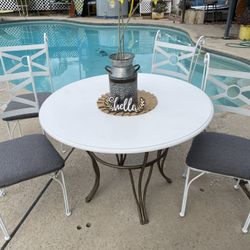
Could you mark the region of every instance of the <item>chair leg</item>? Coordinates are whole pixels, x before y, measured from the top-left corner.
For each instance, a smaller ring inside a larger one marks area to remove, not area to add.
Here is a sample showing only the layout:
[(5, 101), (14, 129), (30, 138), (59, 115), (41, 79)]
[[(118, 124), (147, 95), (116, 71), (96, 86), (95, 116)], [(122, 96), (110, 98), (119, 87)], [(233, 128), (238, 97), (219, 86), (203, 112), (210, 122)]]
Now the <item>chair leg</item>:
[(234, 189), (237, 190), (240, 188), (240, 184), (239, 186), (241, 179), (238, 179), (235, 185), (234, 184)]
[(5, 190), (4, 189), (0, 189), (0, 197), (4, 197), (6, 194)]
[(9, 139), (12, 139), (12, 135), (11, 128), (9, 122), (6, 122), (7, 129), (9, 137)]
[(66, 148), (65, 144), (61, 143), (60, 145), (61, 149), (61, 151), (64, 155), (67, 151), (67, 148)]
[(18, 127), (19, 133), (20, 138), (22, 135), (22, 131), (21, 126), (19, 120), (16, 121), (14, 121), (14, 125), (12, 126), (11, 127), (10, 122), (6, 122), (7, 130), (8, 130), (8, 134), (10, 139), (13, 139), (15, 134), (14, 135), (16, 127)]
[(10, 236), (2, 219), (0, 215), (0, 226), (2, 231), (4, 235), (4, 238), (6, 241), (10, 239)]
[(243, 234), (244, 233), (247, 233), (248, 232), (248, 228), (250, 223), (250, 213), (249, 213), (244, 225), (242, 229)]
[(187, 165), (186, 171), (185, 172), (187, 173), (184, 173), (186, 176), (184, 190), (182, 205), (180, 215), (182, 217), (186, 216), (185, 215), (186, 205), (188, 193), (189, 187), (190, 186), (189, 183), (190, 169)]
[(22, 135), (22, 131), (19, 119), (17, 122), (20, 138)]
[(189, 181), (190, 171), (191, 170), (190, 167), (187, 166), (187, 170), (185, 183), (184, 190), (182, 205), (181, 210), (179, 215), (182, 217), (186, 216), (185, 215), (186, 210), (186, 206), (188, 194), (189, 188), (192, 182), (194, 181), (206, 173), (207, 172), (202, 172), (198, 175)]
[[(57, 175), (52, 175), (51, 178), (56, 181), (56, 182), (60, 184), (61, 188), (62, 188), (64, 201), (65, 211), (66, 216), (70, 216), (71, 214), (71, 212), (69, 206), (67, 192), (65, 182), (64, 175), (62, 170), (60, 170)], [(61, 182), (58, 178), (58, 174), (60, 173), (61, 175)]]
[(186, 178), (187, 174), (187, 171), (188, 167), (186, 165), (183, 173), (182, 176), (184, 178)]

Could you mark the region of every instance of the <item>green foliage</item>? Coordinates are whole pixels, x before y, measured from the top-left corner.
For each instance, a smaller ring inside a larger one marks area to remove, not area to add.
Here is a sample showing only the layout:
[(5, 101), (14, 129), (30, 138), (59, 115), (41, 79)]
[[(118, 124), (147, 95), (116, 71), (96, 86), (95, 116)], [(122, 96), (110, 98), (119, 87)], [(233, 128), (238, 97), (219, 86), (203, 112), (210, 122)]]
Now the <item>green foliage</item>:
[(168, 10), (168, 6), (167, 1), (163, 0), (158, 0), (156, 4), (154, 1), (151, 2), (152, 6), (152, 10), (155, 12), (159, 13), (163, 13), (167, 11)]

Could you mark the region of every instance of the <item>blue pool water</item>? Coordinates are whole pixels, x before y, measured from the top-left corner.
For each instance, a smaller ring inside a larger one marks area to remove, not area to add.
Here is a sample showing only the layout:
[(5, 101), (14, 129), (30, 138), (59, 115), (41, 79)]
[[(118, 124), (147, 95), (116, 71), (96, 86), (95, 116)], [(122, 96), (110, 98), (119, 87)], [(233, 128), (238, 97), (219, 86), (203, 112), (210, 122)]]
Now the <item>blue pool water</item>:
[[(67, 84), (80, 79), (106, 73), (104, 69), (105, 65), (111, 65), (108, 56), (117, 50), (118, 39), (116, 26), (99, 26), (79, 24), (66, 22), (44, 21), (36, 21), (34, 22), (17, 22), (0, 24), (0, 46), (11, 46), (43, 43), (43, 34), (47, 33), (49, 41), (49, 52), (53, 83), (54, 83), (56, 90)], [(152, 55), (154, 40), (157, 30), (161, 30), (163, 34), (167, 35), (171, 42), (188, 45), (193, 43), (187, 34), (178, 30), (147, 26), (130, 26), (127, 31), (125, 37), (125, 50), (135, 54), (135, 63), (141, 65), (141, 72), (151, 72), (151, 67)], [(224, 57), (212, 55), (212, 63), (215, 67), (235, 70), (250, 71), (250, 65)], [(201, 78), (201, 67), (197, 66), (192, 83), (199, 86)], [(37, 79), (37, 89), (41, 91), (47, 90), (42, 79)]]

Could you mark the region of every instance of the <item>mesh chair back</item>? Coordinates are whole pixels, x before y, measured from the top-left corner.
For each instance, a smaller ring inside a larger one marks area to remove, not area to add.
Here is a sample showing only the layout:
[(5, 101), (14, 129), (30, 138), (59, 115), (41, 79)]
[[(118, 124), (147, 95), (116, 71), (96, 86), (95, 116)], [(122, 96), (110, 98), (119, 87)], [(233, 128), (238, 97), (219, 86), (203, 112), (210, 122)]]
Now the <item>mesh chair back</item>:
[[(26, 57), (27, 63), (28, 71), (24, 72), (14, 73), (8, 73), (4, 75), (0, 75), (0, 94), (1, 98), (0, 105), (0, 118), (4, 119), (5, 118), (26, 114), (35, 113), (39, 111), (39, 105), (36, 91), (34, 81), (31, 65), (31, 61), (29, 57)], [(7, 104), (11, 101), (18, 104), (22, 104), (21, 107), (23, 108), (7, 111), (6, 110)], [(29, 94), (33, 93), (33, 98), (26, 99), (24, 95), (18, 95), (21, 94), (27, 93), (27, 89)], [(24, 57), (23, 60), (24, 62)]]
[(205, 67), (204, 70), (202, 84), (202, 89), (206, 92), (213, 93), (209, 94), (214, 104), (215, 111), (220, 112), (231, 112), (240, 114), (250, 116), (250, 73), (248, 72), (229, 70), (213, 68), (210, 65), (210, 54), (206, 53), (204, 60)]
[(195, 46), (189, 46), (162, 41), (161, 40), (161, 34), (159, 29), (156, 35), (155, 39), (153, 55), (152, 64), (152, 73), (156, 73), (168, 75), (174, 77), (190, 82), (192, 77), (193, 72), (203, 45), (205, 44), (205, 39), (203, 36), (199, 38)]
[(3, 74), (10, 74), (28, 70), (27, 69), (27, 65), (22, 61), (28, 56), (30, 57), (33, 74), (34, 77), (48, 77), (49, 79), (50, 88), (53, 93), (54, 87), (52, 82), (49, 62), (48, 43), (48, 39), (46, 34), (44, 34), (44, 43), (42, 44), (26, 45), (18, 46), (4, 47), (0, 47), (0, 60), (2, 68)]

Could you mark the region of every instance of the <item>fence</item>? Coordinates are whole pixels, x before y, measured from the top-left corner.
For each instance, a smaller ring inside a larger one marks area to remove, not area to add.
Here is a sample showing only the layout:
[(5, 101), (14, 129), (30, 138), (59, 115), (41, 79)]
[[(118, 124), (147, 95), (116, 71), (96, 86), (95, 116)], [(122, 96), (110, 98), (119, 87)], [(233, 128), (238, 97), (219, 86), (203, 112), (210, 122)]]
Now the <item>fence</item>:
[[(69, 8), (69, 4), (65, 3), (65, 1), (61, 1), (51, 0), (29, 0), (29, 9), (32, 10), (66, 10)], [(16, 2), (16, 0), (1, 0), (0, 3), (0, 9), (12, 10), (17, 11), (18, 9)]]

